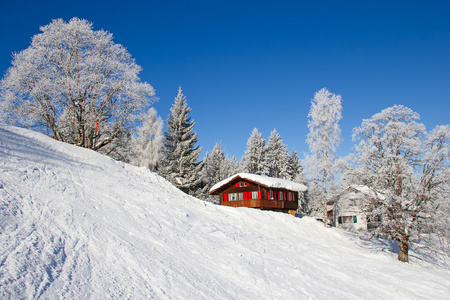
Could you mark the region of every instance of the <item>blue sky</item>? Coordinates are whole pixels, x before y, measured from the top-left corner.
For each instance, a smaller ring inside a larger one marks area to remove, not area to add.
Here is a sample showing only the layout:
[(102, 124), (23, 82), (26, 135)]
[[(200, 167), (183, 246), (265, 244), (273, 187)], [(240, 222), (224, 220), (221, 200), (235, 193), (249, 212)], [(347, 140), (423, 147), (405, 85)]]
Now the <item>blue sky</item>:
[(422, 121), (430, 131), (438, 124), (450, 124), (450, 1), (189, 1), (6, 1), (0, 0), (0, 71), (3, 75), (11, 63), (11, 54), (29, 47), (32, 35), (39, 33), (39, 26), (48, 24), (53, 19), (79, 17), (93, 22), (95, 30), (103, 29), (113, 33), (115, 42), (124, 45), (142, 68), (141, 79), (151, 84), (160, 100), (154, 106), (162, 118), (166, 120), (180, 84), (187, 98), (203, 152), (212, 150), (216, 142), (220, 143), (229, 156), (235, 155), (240, 160), (251, 132), (256, 126), (266, 139), (275, 127), (291, 151), (294, 146), (300, 155), (309, 151), (305, 142), (308, 131), (307, 116), (314, 93), (323, 87), (343, 97), (343, 117), (341, 124), (343, 143), (338, 151), (341, 156), (348, 155), (353, 145), (351, 138), (352, 129), (361, 124), (363, 118), (368, 118), (385, 108), (397, 104), (408, 106), (420, 114)]

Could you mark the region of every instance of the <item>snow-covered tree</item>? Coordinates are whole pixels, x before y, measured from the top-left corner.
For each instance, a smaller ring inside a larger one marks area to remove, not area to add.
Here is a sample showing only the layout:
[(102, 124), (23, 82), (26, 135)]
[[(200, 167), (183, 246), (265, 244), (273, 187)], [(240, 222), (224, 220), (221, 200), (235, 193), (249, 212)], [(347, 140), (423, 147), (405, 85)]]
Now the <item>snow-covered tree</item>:
[(154, 108), (150, 108), (145, 117), (142, 127), (138, 128), (137, 131), (138, 136), (134, 139), (130, 163), (142, 167), (146, 167), (153, 171), (157, 170), (161, 153), (163, 135), (162, 131), (163, 127), (163, 121), (157, 114), (156, 110)]
[(235, 156), (232, 156), (230, 159), (227, 155), (220, 166), (220, 171), (222, 179), (228, 178), (229, 177), (239, 172), (239, 164)]
[(285, 144), (278, 132), (274, 129), (271, 133), (267, 145), (264, 159), (263, 174), (272, 177), (278, 178), (289, 179), (289, 153)]
[(312, 182), (309, 186), (307, 191), (305, 195), (304, 203), (298, 203), (301, 204), (302, 210), (306, 215), (323, 218), (322, 212), (323, 208), (322, 200), (324, 196), (322, 187), (316, 182)]
[(264, 167), (266, 148), (266, 142), (262, 135), (256, 127), (252, 132), (250, 137), (247, 142), (247, 148), (245, 154), (242, 158), (241, 163), (241, 168), (242, 172), (250, 173), (260, 175), (264, 173)]
[(399, 252), (398, 259), (407, 262), (409, 245), (412, 237), (420, 233), (422, 225), (432, 219), (438, 206), (437, 200), (441, 198), (449, 178), (450, 126), (438, 126), (431, 133), (427, 133), (423, 124), (418, 122), (419, 114), (406, 107), (399, 105), (395, 105), (376, 114), (370, 119), (363, 120), (361, 126), (354, 129), (353, 140), (359, 142), (355, 148), (359, 165), (355, 170), (355, 177), (359, 177), (361, 181), (380, 196), (372, 200), (368, 208), (368, 213), (382, 217), (381, 225), (373, 232), (374, 237), (380, 233), (386, 233), (399, 243)]
[(299, 159), (296, 151), (294, 147), (291, 153), (291, 155), (289, 158), (289, 175), (288, 179), (292, 181), (304, 184), (306, 184), (306, 181), (304, 175), (303, 167), (301, 164), (300, 159)]
[(225, 156), (225, 155), (219, 144), (216, 144), (210, 155), (208, 152), (203, 160), (202, 177), (204, 184), (203, 194), (200, 198), (213, 202), (217, 202), (217, 196), (212, 196), (208, 194), (212, 186), (220, 181), (233, 175), (237, 172), (238, 166), (235, 157), (231, 159)]
[(154, 88), (147, 83), (140, 82), (138, 75), (141, 69), (122, 45), (114, 43), (112, 34), (103, 30), (94, 31), (92, 23), (82, 19), (74, 18), (67, 23), (61, 19), (54, 20), (49, 24), (39, 29), (43, 32), (34, 36), (28, 48), (14, 55), (12, 63), (0, 84), (1, 94), (0, 106), (1, 118), (8, 123), (29, 128), (43, 132), (58, 140), (97, 150), (101, 149), (106, 153), (113, 152), (117, 145), (112, 145), (115, 140), (135, 127), (139, 112), (147, 109), (154, 94)]
[[(308, 116), (309, 120), (308, 123), (309, 133), (307, 137), (307, 141), (311, 154), (305, 159), (311, 179), (315, 182), (320, 183), (322, 190), (322, 197), (321, 202), (323, 218), (327, 221), (328, 184), (333, 179), (336, 168), (336, 150), (341, 141), (340, 135), (341, 131), (339, 126), (339, 122), (342, 117), (341, 110), (342, 112), (341, 96), (330, 93), (325, 87), (319, 91), (315, 93), (314, 97), (311, 101), (311, 108)], [(327, 226), (327, 222), (325, 221), (323, 225)]]
[(197, 145), (197, 133), (193, 131), (195, 123), (189, 115), (191, 108), (189, 108), (185, 96), (183, 95), (181, 87), (179, 87), (177, 96), (175, 102), (170, 110), (171, 112), (167, 119), (167, 127), (164, 133), (164, 139), (162, 151), (160, 174), (168, 180), (178, 188), (186, 193), (196, 196), (201, 192), (201, 171), (202, 165), (198, 160), (201, 150)]

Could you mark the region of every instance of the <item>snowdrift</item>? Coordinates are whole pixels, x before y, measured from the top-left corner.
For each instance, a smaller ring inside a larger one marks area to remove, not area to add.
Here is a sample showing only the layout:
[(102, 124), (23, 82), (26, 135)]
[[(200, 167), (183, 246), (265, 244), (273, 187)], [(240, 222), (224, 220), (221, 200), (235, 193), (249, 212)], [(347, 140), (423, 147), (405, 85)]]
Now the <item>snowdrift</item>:
[(351, 235), (336, 229), (324, 229), (320, 223), (308, 218), (299, 219), (285, 214), (241, 208), (221, 207), (187, 196), (150, 171), (118, 162), (92, 151), (61, 143), (34, 132), (7, 126), (0, 126), (0, 298), (5, 299), (203, 299), (377, 299), (400, 298), (443, 299), (448, 297), (450, 290), (450, 272), (442, 269), (423, 268), (398, 262), (393, 253), (380, 253), (359, 247)]

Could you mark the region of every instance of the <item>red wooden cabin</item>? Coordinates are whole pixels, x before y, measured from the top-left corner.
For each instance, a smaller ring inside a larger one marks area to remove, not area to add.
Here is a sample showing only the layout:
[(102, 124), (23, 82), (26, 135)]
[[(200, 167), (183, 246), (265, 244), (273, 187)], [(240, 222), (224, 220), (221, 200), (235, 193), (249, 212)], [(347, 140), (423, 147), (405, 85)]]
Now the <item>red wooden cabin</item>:
[(220, 199), (220, 204), (225, 206), (240, 207), (248, 207), (260, 209), (287, 212), (294, 214), (298, 206), (299, 193), (304, 193), (308, 189), (305, 185), (281, 179), (258, 175), (245, 173), (239, 173), (218, 183), (211, 188), (210, 195), (219, 195)]

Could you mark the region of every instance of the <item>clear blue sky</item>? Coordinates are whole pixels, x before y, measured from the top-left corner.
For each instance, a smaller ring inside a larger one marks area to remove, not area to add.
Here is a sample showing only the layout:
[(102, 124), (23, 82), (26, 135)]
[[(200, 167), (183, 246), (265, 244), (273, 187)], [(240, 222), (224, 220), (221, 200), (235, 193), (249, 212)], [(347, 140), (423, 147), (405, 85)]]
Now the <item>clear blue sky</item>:
[(307, 133), (307, 116), (313, 94), (324, 86), (343, 97), (342, 137), (344, 141), (339, 151), (340, 156), (346, 156), (352, 149), (351, 133), (353, 128), (360, 125), (363, 118), (368, 118), (385, 108), (397, 104), (408, 106), (420, 114), (429, 131), (438, 124), (450, 124), (450, 1), (444, 1), (227, 1), (60, 1), (42, 1), (0, 0), (0, 69), (2, 76), (11, 64), (11, 54), (29, 47), (32, 35), (39, 33), (39, 26), (47, 24), (57, 18), (69, 19), (76, 16), (93, 22), (95, 30), (104, 29), (114, 34), (115, 42), (124, 45), (142, 68), (141, 79), (153, 85), (160, 100), (154, 107), (165, 121), (180, 84), (187, 98), (203, 152), (211, 151), (216, 142), (220, 142), (229, 156), (236, 155), (239, 161), (246, 148), (246, 143), (254, 127), (258, 128), (266, 139), (275, 127), (291, 151), (294, 146), (300, 155), (309, 151), (305, 141)]

